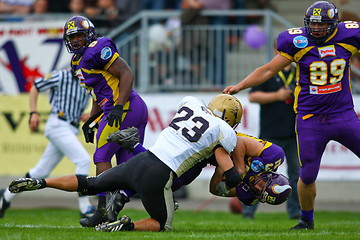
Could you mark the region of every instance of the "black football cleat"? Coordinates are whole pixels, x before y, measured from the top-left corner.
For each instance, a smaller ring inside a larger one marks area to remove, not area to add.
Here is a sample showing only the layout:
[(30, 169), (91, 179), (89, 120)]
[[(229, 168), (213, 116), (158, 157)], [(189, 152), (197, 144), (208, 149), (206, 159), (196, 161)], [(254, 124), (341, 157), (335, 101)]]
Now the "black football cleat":
[(132, 152), (134, 149), (137, 143), (139, 143), (139, 133), (137, 128), (133, 127), (125, 129), (116, 131), (115, 133), (110, 133), (107, 138), (107, 141), (110, 142), (114, 142), (120, 145), (125, 148), (128, 152)]
[(9, 191), (12, 193), (16, 193), (26, 191), (31, 191), (44, 188), (46, 187), (46, 183), (44, 179), (32, 178), (24, 178), (24, 177), (12, 181), (9, 186)]
[(80, 217), (83, 218), (88, 218), (92, 217), (95, 213), (95, 210), (93, 206), (89, 206), (86, 212), (85, 213), (81, 213), (80, 211)]
[(119, 220), (112, 222), (108, 223), (104, 223), (100, 224), (95, 227), (95, 231), (113, 232), (118, 231), (130, 231), (134, 230), (134, 224), (131, 220), (130, 217), (123, 215)]
[(3, 190), (0, 190), (0, 218), (4, 218), (3, 217), (5, 213), (5, 210), (10, 207), (10, 202), (8, 202), (4, 199), (4, 195), (5, 189), (1, 189)]
[(115, 191), (107, 194), (108, 199), (106, 208), (105, 212), (106, 212), (107, 219), (111, 222), (116, 221), (119, 213), (124, 207), (126, 203), (128, 203), (130, 200), (126, 195), (122, 193), (118, 190)]
[(94, 214), (91, 217), (85, 218), (80, 219), (80, 224), (84, 227), (95, 227), (95, 226), (108, 221), (104, 211), (102, 210), (96, 210)]
[(297, 225), (289, 229), (292, 230), (314, 230), (314, 221), (308, 221), (303, 217), (301, 216), (299, 221)]

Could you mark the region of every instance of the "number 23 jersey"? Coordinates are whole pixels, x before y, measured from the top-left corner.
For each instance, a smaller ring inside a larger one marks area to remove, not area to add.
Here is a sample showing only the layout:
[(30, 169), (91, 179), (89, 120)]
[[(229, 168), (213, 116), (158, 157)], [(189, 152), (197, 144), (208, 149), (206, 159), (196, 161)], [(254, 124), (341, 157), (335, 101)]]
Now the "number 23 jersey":
[(340, 112), (354, 108), (351, 92), (350, 83), (350, 58), (360, 49), (360, 32), (359, 23), (355, 22), (340, 22), (338, 27), (334, 32), (324, 43), (318, 44), (308, 38), (304, 28), (292, 28), (279, 34), (277, 45), (279, 53), (297, 64), (297, 86), (294, 92), (295, 97), (294, 106), (295, 112), (303, 114), (326, 114)]
[(200, 101), (193, 97), (185, 97), (182, 101), (179, 109), (169, 126), (162, 131), (154, 145), (148, 149), (174, 171), (179, 177), (198, 162), (213, 155), (215, 149), (219, 146), (223, 147), (228, 153), (232, 152), (236, 145), (237, 139), (235, 131), (231, 128), (229, 124), (219, 118), (214, 116)]

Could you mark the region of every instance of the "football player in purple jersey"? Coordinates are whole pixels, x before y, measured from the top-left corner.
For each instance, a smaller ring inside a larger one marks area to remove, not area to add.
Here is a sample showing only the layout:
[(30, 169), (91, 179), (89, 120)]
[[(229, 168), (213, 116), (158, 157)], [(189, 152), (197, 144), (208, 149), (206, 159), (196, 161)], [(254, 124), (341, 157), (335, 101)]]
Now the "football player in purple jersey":
[[(112, 156), (116, 154), (117, 164), (127, 161), (133, 155), (117, 144), (107, 142), (106, 137), (110, 134), (120, 129), (124, 129), (134, 126), (138, 128), (140, 133), (140, 142), (143, 142), (145, 128), (148, 118), (148, 111), (145, 103), (133, 88), (134, 75), (125, 60), (121, 58), (115, 44), (111, 39), (103, 37), (98, 38), (94, 26), (90, 20), (82, 16), (74, 16), (66, 21), (64, 28), (64, 43), (69, 52), (74, 54), (72, 58), (71, 65), (73, 71), (80, 80), (80, 85), (87, 89), (88, 93), (92, 96), (93, 102), (90, 119), (84, 124), (83, 129), (86, 142), (93, 142), (94, 136), (94, 128), (98, 127), (96, 138), (96, 149), (93, 158), (96, 168), (97, 175), (112, 167), (111, 162)], [(91, 227), (106, 220), (104, 213), (106, 202), (106, 192), (99, 195), (98, 209), (95, 214), (90, 218), (85, 218), (80, 220), (81, 225), (85, 227)], [(102, 120), (98, 120), (102, 115)]]
[(300, 167), (300, 177), (298, 183), (298, 191), (301, 208), (301, 215), (299, 223), (291, 230), (314, 229), (314, 222), (313, 218), (316, 189), (315, 182), (319, 171), (322, 155), (328, 142), (332, 140), (339, 142), (360, 157), (360, 121), (355, 113), (350, 82), (350, 58), (360, 50), (360, 28), (359, 23), (349, 21), (338, 23), (338, 11), (335, 5), (327, 1), (317, 1), (307, 9), (304, 20), (305, 27), (289, 29), (279, 34), (277, 48), (279, 53), (268, 63), (258, 68), (237, 85), (226, 87), (222, 92), (233, 94), (250, 87), (258, 85), (268, 80), (279, 71), (292, 62), (297, 63), (297, 85), (294, 92), (295, 97), (294, 104), (294, 110), (296, 114), (296, 131), (299, 150)]

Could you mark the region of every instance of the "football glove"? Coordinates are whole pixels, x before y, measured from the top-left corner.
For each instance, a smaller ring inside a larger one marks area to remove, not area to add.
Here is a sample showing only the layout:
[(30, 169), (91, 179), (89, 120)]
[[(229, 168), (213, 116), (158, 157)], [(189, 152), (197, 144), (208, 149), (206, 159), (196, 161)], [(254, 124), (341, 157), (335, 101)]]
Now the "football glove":
[(111, 128), (114, 124), (115, 127), (120, 128), (120, 127), (122, 123), (122, 116), (124, 112), (128, 112), (133, 110), (132, 109), (128, 109), (124, 110), (122, 105), (115, 105), (113, 109), (109, 112), (105, 120), (108, 120), (108, 124)]

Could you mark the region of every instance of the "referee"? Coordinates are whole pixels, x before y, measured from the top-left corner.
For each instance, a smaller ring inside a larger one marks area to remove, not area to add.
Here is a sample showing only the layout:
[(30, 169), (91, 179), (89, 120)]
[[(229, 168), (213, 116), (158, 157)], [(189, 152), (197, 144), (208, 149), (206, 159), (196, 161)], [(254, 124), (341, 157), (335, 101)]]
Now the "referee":
[[(36, 79), (30, 91), (30, 112), (29, 127), (32, 132), (37, 131), (40, 121), (39, 115), (37, 112), (37, 103), (39, 92), (49, 91), (49, 101), (51, 105), (51, 113), (45, 128), (45, 136), (50, 140), (41, 158), (35, 167), (31, 169), (26, 174), (27, 177), (33, 177), (42, 178), (47, 177), (58, 164), (65, 155), (76, 165), (75, 174), (87, 176), (89, 173), (89, 168), (91, 159), (88, 153), (79, 141), (77, 137), (79, 124), (79, 120), (86, 121), (90, 114), (83, 114), (83, 113), (88, 104), (90, 96), (85, 89), (80, 86), (78, 78), (72, 74), (71, 69), (62, 69), (64, 70), (54, 71), (43, 78)], [(11, 201), (17, 194), (10, 193), (7, 188), (0, 190), (0, 218), (2, 218)], [(78, 196), (81, 217), (88, 217), (92, 215), (94, 211), (93, 207), (90, 203), (88, 196)]]

